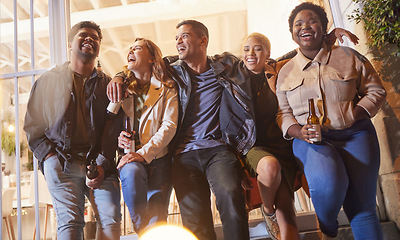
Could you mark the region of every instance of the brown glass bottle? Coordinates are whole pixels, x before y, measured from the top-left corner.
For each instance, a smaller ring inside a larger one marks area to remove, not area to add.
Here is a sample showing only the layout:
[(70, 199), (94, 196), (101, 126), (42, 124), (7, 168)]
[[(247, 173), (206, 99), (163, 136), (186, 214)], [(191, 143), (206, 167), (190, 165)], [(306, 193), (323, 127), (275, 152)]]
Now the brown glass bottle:
[(126, 115), (125, 126), (125, 131), (129, 133), (130, 135), (130, 137), (127, 137), (131, 140), (131, 144), (129, 149), (124, 149), (124, 153), (135, 152), (135, 144), (133, 128), (131, 122), (131, 118), (127, 116)]
[(312, 131), (314, 131), (318, 133), (318, 136), (314, 138), (312, 138), (308, 139), (314, 143), (318, 143), (321, 142), (321, 129), (319, 119), (316, 114), (315, 112), (314, 101), (313, 99), (308, 99), (309, 110), (309, 114), (307, 120), (307, 124), (311, 125), (312, 127), (307, 130)]
[(88, 179), (93, 179), (97, 177), (98, 175), (97, 164), (95, 160), (93, 158), (90, 162), (90, 164), (87, 170), (86, 174)]

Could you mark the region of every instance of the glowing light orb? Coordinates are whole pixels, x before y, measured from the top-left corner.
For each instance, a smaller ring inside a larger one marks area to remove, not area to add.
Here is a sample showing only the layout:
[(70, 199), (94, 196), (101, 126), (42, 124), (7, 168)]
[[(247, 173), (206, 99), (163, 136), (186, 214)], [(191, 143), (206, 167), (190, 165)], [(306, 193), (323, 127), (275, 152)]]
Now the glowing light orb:
[(142, 240), (194, 240), (198, 240), (191, 232), (184, 228), (179, 226), (171, 225), (162, 225), (151, 228), (142, 235), (139, 239)]
[(10, 132), (14, 132), (15, 130), (15, 129), (14, 125), (10, 124), (8, 127), (8, 131)]

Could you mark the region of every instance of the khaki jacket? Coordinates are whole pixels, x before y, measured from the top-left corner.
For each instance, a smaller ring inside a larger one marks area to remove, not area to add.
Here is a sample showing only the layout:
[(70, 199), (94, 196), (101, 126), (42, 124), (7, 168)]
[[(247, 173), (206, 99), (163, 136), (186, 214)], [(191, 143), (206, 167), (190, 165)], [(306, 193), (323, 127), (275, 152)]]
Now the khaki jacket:
[(347, 47), (333, 46), (330, 48), (323, 44), (323, 46), (315, 58), (311, 60), (307, 58), (298, 50), (298, 54), (284, 66), (279, 73), (277, 83), (277, 95), (280, 108), (277, 115), (277, 122), (281, 127), (284, 137), (290, 139), (286, 131), (294, 124), (305, 125), (308, 114), (308, 99), (313, 98), (316, 105), (317, 114), (323, 120), (322, 125), (324, 128), (340, 130), (349, 127), (355, 122), (354, 109), (356, 105), (363, 107), (372, 118), (383, 104), (386, 96), (386, 92), (382, 85), (381, 80), (377, 73), (369, 61), (362, 55), (353, 49)]
[[(178, 119), (178, 112), (179, 108), (177, 91), (173, 88), (167, 88), (158, 80), (153, 76), (151, 79), (150, 87), (147, 94), (139, 123), (139, 130), (137, 130), (142, 147), (135, 152), (140, 155), (149, 163), (154, 159), (160, 158), (164, 156), (168, 153), (168, 145), (173, 138), (176, 132)], [(134, 109), (130, 106), (133, 102), (131, 97), (124, 100), (123, 107), (124, 112), (129, 116), (133, 116), (132, 111), (128, 109)]]

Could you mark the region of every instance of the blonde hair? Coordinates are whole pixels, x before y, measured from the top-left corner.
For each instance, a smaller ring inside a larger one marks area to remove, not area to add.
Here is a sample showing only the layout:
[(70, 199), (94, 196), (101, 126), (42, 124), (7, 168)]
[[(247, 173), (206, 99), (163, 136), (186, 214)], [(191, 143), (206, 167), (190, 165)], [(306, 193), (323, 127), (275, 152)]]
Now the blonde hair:
[(253, 37), (260, 41), (263, 46), (266, 50), (269, 54), (271, 51), (271, 44), (269, 40), (266, 36), (262, 34), (257, 32), (254, 32), (246, 36), (242, 43), (242, 50), (244, 46), (244, 45), (249, 38)]

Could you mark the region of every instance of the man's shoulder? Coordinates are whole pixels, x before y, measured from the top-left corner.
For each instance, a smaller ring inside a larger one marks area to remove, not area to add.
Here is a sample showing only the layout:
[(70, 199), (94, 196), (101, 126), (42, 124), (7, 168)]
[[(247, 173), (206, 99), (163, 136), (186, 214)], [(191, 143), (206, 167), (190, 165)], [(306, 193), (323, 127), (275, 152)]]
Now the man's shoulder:
[(231, 53), (229, 52), (224, 52), (221, 54), (217, 54), (211, 57), (210, 57), (213, 61), (217, 61), (222, 63), (223, 64), (233, 64), (238, 62), (239, 60), (240, 59)]
[(61, 74), (65, 74), (65, 73), (68, 69), (69, 62), (66, 62), (60, 65), (56, 65), (52, 67), (47, 71), (42, 74), (38, 79), (45, 78), (51, 76), (56, 76)]
[(165, 63), (166, 64), (171, 66), (175, 66), (180, 65), (183, 63), (181, 62), (183, 61), (179, 60), (179, 56), (177, 55), (174, 55), (170, 56), (165, 56), (163, 59)]
[(39, 85), (46, 84), (44, 85), (53, 84), (57, 85), (61, 79), (65, 79), (65, 76), (67, 76), (68, 66), (69, 62), (65, 62), (65, 63), (61, 65), (57, 65), (51, 68), (47, 71), (45, 72), (36, 80), (35, 85)]

